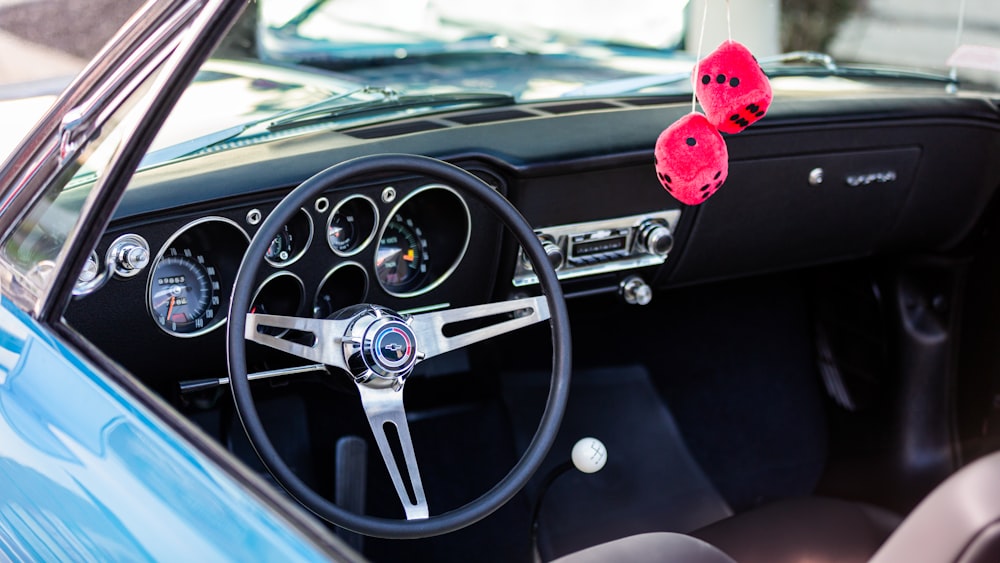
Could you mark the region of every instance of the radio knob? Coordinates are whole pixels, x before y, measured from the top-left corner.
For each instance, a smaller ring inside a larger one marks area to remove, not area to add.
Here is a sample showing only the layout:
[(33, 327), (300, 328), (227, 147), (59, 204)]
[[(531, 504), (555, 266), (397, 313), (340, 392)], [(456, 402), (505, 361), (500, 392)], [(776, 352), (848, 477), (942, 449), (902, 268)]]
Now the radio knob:
[(639, 225), (637, 240), (637, 248), (642, 252), (662, 257), (664, 257), (669, 253), (673, 246), (674, 240), (670, 229), (664, 224), (658, 221), (648, 220)]
[(557, 270), (562, 267), (564, 260), (564, 254), (560, 246), (553, 241), (547, 238), (543, 238), (541, 241), (543, 249), (553, 269)]
[[(560, 269), (564, 263), (565, 257), (561, 247), (547, 235), (540, 235), (539, 240), (542, 246), (544, 252), (552, 268), (556, 270)], [(525, 270), (534, 270), (531, 262), (526, 253), (522, 251), (521, 256), (521, 263)]]

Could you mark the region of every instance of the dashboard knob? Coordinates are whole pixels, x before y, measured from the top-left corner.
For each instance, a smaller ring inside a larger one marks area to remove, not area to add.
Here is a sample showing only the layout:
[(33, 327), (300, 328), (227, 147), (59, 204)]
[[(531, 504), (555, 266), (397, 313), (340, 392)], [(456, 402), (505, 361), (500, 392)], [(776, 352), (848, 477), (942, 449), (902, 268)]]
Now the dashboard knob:
[[(551, 266), (556, 270), (560, 269), (564, 263), (565, 257), (562, 248), (552, 239), (546, 236), (539, 236), (539, 240)], [(521, 263), (526, 270), (534, 270), (531, 262), (526, 253), (522, 251), (521, 256)]]
[(126, 234), (115, 240), (108, 249), (107, 261), (112, 267), (115, 274), (121, 277), (131, 277), (137, 274), (149, 264), (151, 256), (148, 244), (141, 236), (133, 234)]
[(148, 265), (149, 261), (149, 252), (140, 246), (130, 246), (120, 250), (119, 261), (119, 266), (127, 270), (134, 270), (141, 269)]
[(639, 225), (637, 240), (637, 246), (640, 251), (662, 257), (664, 257), (669, 253), (673, 246), (674, 240), (671, 232), (667, 225), (661, 222), (652, 220), (648, 220)]
[(564, 260), (564, 254), (560, 246), (550, 239), (544, 237), (541, 241), (543, 249), (553, 269), (557, 270), (562, 267)]
[(651, 302), (652, 296), (652, 289), (643, 279), (638, 276), (630, 276), (619, 283), (619, 290), (626, 303), (636, 305), (646, 305)]

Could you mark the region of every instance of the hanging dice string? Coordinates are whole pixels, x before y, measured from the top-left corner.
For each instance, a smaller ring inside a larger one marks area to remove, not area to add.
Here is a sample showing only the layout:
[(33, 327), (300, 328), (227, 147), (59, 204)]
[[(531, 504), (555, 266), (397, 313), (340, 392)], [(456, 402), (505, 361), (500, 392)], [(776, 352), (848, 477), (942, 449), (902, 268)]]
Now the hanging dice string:
[[(682, 203), (689, 205), (697, 205), (704, 202), (720, 188), (728, 177), (728, 148), (720, 132), (738, 133), (764, 116), (771, 102), (772, 96), (769, 80), (752, 54), (745, 46), (732, 40), (731, 13), (730, 0), (726, 0), (726, 10), (728, 39), (702, 60), (701, 54), (708, 14), (708, 0), (705, 1), (697, 48), (697, 56), (692, 75), (692, 93), (691, 112), (677, 120), (658, 136), (654, 149), (654, 163), (658, 179), (665, 190)], [(697, 112), (699, 102), (704, 113)]]

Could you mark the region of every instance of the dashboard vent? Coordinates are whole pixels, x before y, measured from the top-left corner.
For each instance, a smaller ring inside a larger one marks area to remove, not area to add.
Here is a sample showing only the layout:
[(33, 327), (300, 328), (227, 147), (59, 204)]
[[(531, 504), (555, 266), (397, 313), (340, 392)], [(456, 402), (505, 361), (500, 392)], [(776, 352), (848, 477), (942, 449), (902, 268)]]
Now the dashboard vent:
[(448, 125), (439, 122), (424, 120), (410, 121), (370, 127), (366, 127), (344, 132), (346, 134), (363, 139), (373, 139), (446, 128)]
[[(480, 110), (438, 115), (435, 119), (419, 119), (384, 125), (375, 125), (346, 131), (342, 133), (361, 139), (374, 139), (435, 130), (464, 125), (473, 125), (541, 117), (547, 115), (557, 115), (633, 107), (631, 100), (626, 102), (606, 100), (586, 100), (584, 101), (550, 102), (543, 104)], [(662, 98), (657, 98), (654, 103), (663, 103)]]
[(553, 104), (541, 106), (535, 106), (536, 109), (552, 114), (564, 114), (609, 109), (619, 109), (623, 106), (606, 101), (594, 101), (575, 102), (567, 103)]
[(538, 114), (520, 109), (505, 109), (501, 110), (482, 111), (456, 115), (451, 115), (447, 117), (448, 120), (465, 125), (470, 125), (520, 119), (534, 117), (538, 117)]

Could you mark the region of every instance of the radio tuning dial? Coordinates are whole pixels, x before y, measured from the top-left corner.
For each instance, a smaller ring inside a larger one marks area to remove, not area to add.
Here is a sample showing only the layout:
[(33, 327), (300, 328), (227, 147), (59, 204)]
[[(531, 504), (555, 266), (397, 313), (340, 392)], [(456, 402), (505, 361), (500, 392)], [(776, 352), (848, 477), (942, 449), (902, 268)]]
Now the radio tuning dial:
[[(553, 269), (558, 270), (563, 266), (565, 257), (562, 249), (551, 237), (539, 235), (539, 240), (542, 246), (543, 250)], [(524, 268), (529, 271), (533, 269), (531, 262), (526, 253), (521, 252), (521, 262)]]
[(553, 269), (558, 270), (563, 265), (565, 257), (561, 247), (549, 238), (542, 238), (541, 241), (543, 249)]
[(673, 246), (674, 240), (671, 231), (664, 223), (654, 220), (646, 220), (640, 224), (637, 235), (637, 246), (640, 251), (657, 256), (664, 257), (669, 253)]

